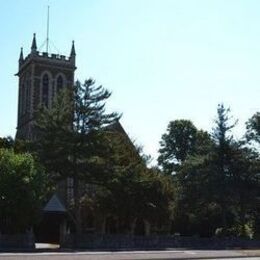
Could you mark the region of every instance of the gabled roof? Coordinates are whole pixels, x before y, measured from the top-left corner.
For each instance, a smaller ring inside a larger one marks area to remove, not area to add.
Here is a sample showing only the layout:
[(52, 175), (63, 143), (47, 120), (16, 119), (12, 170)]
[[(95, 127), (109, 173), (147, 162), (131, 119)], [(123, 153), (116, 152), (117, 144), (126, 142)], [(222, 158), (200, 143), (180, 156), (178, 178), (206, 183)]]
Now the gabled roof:
[(109, 132), (109, 131), (113, 132), (117, 132), (117, 133), (121, 134), (125, 141), (125, 144), (128, 145), (139, 160), (144, 161), (139, 153), (138, 148), (136, 147), (131, 139), (127, 133), (124, 129), (119, 120), (116, 120), (115, 122), (105, 127), (105, 130)]
[(48, 212), (64, 212), (68, 211), (66, 209), (59, 199), (55, 193), (48, 202), (44, 208), (43, 211)]

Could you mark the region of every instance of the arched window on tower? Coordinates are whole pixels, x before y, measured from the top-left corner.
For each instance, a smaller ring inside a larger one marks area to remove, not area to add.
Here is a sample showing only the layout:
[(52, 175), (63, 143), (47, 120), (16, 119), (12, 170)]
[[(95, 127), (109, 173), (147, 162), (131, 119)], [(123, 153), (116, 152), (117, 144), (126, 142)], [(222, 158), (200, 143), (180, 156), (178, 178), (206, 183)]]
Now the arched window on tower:
[(21, 114), (19, 115), (23, 115), (25, 112), (25, 104), (26, 100), (24, 99), (26, 99), (25, 94), (25, 85), (23, 82), (21, 89), (21, 98), (20, 100), (21, 104), (20, 102)]
[(64, 84), (63, 79), (61, 75), (59, 77), (58, 75), (57, 82), (57, 93), (61, 92), (60, 91), (63, 87), (63, 82)]
[(49, 78), (47, 74), (44, 74), (43, 78), (42, 79), (42, 104), (47, 107), (48, 107), (48, 103), (49, 89)]
[(27, 81), (26, 88), (26, 112), (29, 112), (30, 110), (30, 85), (29, 81)]

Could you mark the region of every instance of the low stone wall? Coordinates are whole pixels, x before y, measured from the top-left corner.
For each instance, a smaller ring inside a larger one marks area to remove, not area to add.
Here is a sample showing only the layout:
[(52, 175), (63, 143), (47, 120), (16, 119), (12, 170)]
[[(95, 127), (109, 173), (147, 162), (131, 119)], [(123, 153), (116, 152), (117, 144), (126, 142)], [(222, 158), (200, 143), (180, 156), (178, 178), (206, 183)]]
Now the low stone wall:
[(243, 239), (233, 238), (201, 238), (193, 237), (171, 236), (148, 236), (144, 237), (140, 236), (114, 235), (100, 235), (84, 234), (77, 237), (71, 234), (65, 237), (64, 243), (61, 243), (61, 247), (66, 248), (72, 248), (74, 247), (90, 249), (152, 249), (175, 248), (183, 248), (206, 249), (215, 249), (238, 248), (260, 248), (260, 241)]
[(29, 233), (27, 234), (22, 234), (10, 235), (6, 235), (0, 234), (0, 250), (11, 249), (31, 249), (35, 248), (35, 242), (33, 234)]

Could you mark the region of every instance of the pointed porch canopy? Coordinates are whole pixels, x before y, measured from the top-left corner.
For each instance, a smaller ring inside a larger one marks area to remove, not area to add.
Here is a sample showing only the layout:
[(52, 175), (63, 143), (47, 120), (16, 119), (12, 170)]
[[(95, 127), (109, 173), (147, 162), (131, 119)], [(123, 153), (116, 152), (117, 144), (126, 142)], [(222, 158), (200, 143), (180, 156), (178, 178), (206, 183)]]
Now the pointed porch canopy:
[(63, 213), (67, 212), (66, 208), (64, 206), (55, 193), (51, 198), (46, 205), (43, 210), (45, 212), (56, 212)]

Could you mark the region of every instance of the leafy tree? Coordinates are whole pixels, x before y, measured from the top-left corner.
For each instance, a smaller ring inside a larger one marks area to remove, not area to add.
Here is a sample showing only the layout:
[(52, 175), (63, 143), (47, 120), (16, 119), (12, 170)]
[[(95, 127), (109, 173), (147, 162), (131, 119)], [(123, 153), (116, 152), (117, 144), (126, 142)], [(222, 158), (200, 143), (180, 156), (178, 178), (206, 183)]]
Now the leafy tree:
[(176, 165), (183, 163), (187, 156), (191, 154), (195, 151), (196, 136), (197, 130), (191, 121), (187, 120), (176, 120), (170, 122), (167, 128), (167, 132), (162, 135), (162, 140), (160, 141), (160, 145), (158, 161), (159, 165), (161, 165), (166, 173), (170, 174), (176, 169)]
[(260, 112), (257, 112), (250, 118), (246, 124), (247, 130), (247, 131), (246, 135), (248, 140), (253, 140), (259, 143), (260, 143)]
[[(215, 218), (219, 217), (212, 210), (213, 206), (208, 204), (209, 199), (209, 195), (207, 191), (208, 179), (207, 179), (210, 171), (207, 166), (207, 162), (209, 155), (214, 147), (214, 143), (209, 133), (203, 130), (199, 130), (193, 125), (191, 121), (185, 120), (176, 120), (169, 123), (168, 129), (168, 133), (163, 135), (161, 143), (160, 155), (158, 159), (159, 164), (162, 166), (164, 172), (169, 173), (175, 172), (173, 179), (176, 192), (175, 191), (174, 203), (172, 204), (173, 220), (172, 232), (180, 232), (183, 234), (190, 235), (196, 233), (208, 236), (214, 233), (215, 226), (216, 221), (212, 223), (211, 221), (213, 217)], [(203, 219), (205, 229), (200, 223), (200, 219)]]
[(195, 150), (194, 155), (207, 155), (212, 149), (214, 145), (214, 143), (212, 139), (210, 134), (206, 131), (202, 130), (198, 130), (196, 134)]
[(259, 174), (260, 166), (260, 161), (258, 155), (251, 149), (238, 144), (232, 149), (232, 159), (230, 165), (230, 174), (231, 172), (230, 181), (230, 188), (232, 191), (232, 205), (236, 213), (236, 217), (235, 222), (233, 225), (236, 229), (236, 233), (241, 236), (252, 236), (253, 231), (251, 234), (247, 234), (246, 227), (248, 224), (252, 224), (256, 221), (255, 217), (257, 214), (257, 196), (259, 191), (260, 183), (260, 178)]
[(15, 153), (25, 153), (31, 151), (30, 142), (26, 140), (22, 140), (16, 139), (14, 140), (11, 136), (7, 136), (7, 137), (0, 138), (0, 148), (9, 149), (13, 149)]
[(161, 228), (168, 223), (171, 215), (171, 203), (173, 200), (173, 194), (174, 192), (173, 185), (169, 177), (149, 170), (144, 171), (136, 166), (119, 175), (106, 187), (102, 187), (101, 189), (97, 189), (95, 204), (96, 210), (102, 213), (98, 215), (109, 216), (114, 216), (118, 221), (118, 233), (128, 233), (132, 231), (131, 226), (137, 219), (141, 219), (150, 223), (155, 227), (160, 226)]
[(197, 235), (209, 237), (214, 235), (215, 230), (220, 224), (221, 209), (215, 200), (213, 190), (215, 190), (215, 185), (211, 175), (212, 173), (212, 162), (210, 153), (213, 151), (208, 151), (208, 154), (190, 156), (182, 165), (177, 175), (175, 176), (176, 190), (173, 226), (173, 231), (181, 233), (185, 235)]
[(0, 148), (2, 148), (9, 149), (14, 147), (14, 141), (12, 137), (10, 136), (6, 137), (0, 138)]
[(195, 127), (191, 121), (187, 120), (176, 120), (170, 122), (167, 129), (167, 133), (163, 134), (162, 139), (160, 142), (160, 145), (158, 161), (159, 165), (161, 165), (165, 173), (171, 174), (174, 172), (178, 171), (179, 166), (190, 156), (193, 155), (198, 154), (202, 155), (207, 153), (213, 144), (211, 137), (206, 131), (199, 130)]
[[(260, 112), (256, 112), (246, 123), (246, 130), (247, 128), (246, 134), (246, 138), (249, 144), (252, 144), (251, 149), (254, 149), (257, 159), (251, 160), (252, 162), (250, 167), (256, 171), (256, 175), (258, 178), (258, 192), (256, 196), (254, 197), (259, 198), (260, 193), (259, 192), (260, 188), (259, 171), (260, 173), (259, 154), (260, 134)], [(255, 235), (259, 237), (260, 235), (260, 223), (259, 210), (259, 206), (258, 209), (255, 214)], [(259, 201), (254, 204), (259, 205)], [(256, 201), (254, 200), (250, 200), (254, 202)]]
[(37, 122), (36, 126), (37, 132), (36, 149), (40, 159), (50, 174), (50, 177), (55, 181), (69, 177), (73, 179), (74, 203), (73, 209), (76, 225), (76, 232), (81, 233), (82, 224), (80, 211), (81, 211), (80, 199), (82, 195), (81, 183), (94, 183), (98, 181), (104, 165), (104, 156), (107, 152), (107, 148), (104, 146), (103, 129), (107, 126), (119, 119), (120, 116), (116, 113), (105, 113), (105, 106), (106, 101), (112, 94), (101, 86), (96, 86), (94, 80), (90, 79), (81, 84), (78, 80), (73, 91), (67, 90), (63, 92), (58, 96), (51, 109), (42, 108), (37, 117)]
[(0, 232), (9, 234), (26, 232), (30, 227), (37, 222), (41, 204), (45, 196), (47, 190), (46, 185), (46, 180), (45, 175), (41, 167), (36, 163), (31, 155), (27, 154), (15, 154), (12, 150), (0, 149)]

